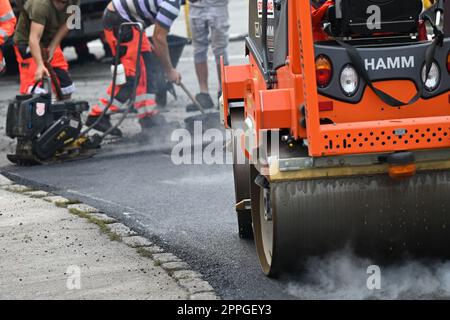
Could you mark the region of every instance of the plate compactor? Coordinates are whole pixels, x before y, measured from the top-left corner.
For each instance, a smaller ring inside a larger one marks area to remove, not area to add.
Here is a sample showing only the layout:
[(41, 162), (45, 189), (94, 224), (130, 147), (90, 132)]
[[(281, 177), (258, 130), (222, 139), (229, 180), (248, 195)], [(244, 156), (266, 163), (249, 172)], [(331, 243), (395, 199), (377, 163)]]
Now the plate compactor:
[(80, 136), (81, 130), (83, 126), (81, 114), (89, 109), (88, 103), (84, 101), (71, 102), (52, 102), (51, 88), (48, 84), (47, 94), (18, 95), (14, 101), (9, 104), (7, 116), (6, 132), (7, 136), (17, 139), (16, 152), (7, 156), (11, 162), (20, 165), (28, 165), (41, 164), (57, 160), (61, 161), (83, 157), (88, 157), (92, 155), (98, 144), (94, 144), (90, 138), (84, 138)]
[[(44, 79), (43, 83), (47, 93), (34, 94), (34, 88), (31, 94), (18, 96), (9, 104), (7, 116), (6, 135), (17, 140), (16, 150), (14, 154), (8, 155), (8, 159), (12, 162), (19, 165), (27, 165), (42, 164), (81, 159), (93, 156), (99, 148), (103, 140), (112, 132), (121, 125), (128, 115), (134, 111), (136, 93), (139, 77), (134, 77), (130, 97), (126, 102), (122, 111), (122, 115), (117, 123), (106, 132), (101, 135), (88, 135), (108, 112), (112, 105), (117, 87), (117, 75), (120, 56), (116, 55), (114, 63), (113, 81), (110, 99), (108, 104), (98, 120), (87, 128), (83, 128), (82, 113), (89, 110), (89, 104), (84, 101), (63, 101), (57, 78), (50, 65), (46, 65), (51, 75), (51, 84), (49, 79)], [(119, 29), (119, 38), (117, 44), (116, 52), (120, 52), (120, 48), (125, 28), (137, 28), (140, 34), (137, 53), (139, 54), (145, 32), (141, 23), (123, 23)], [(184, 44), (177, 40), (174, 60), (175, 64), (181, 55)], [(141, 59), (136, 59), (136, 66), (137, 74), (140, 74)], [(56, 94), (56, 100), (52, 96), (52, 84)]]
[[(25, 95), (18, 95), (9, 105), (7, 117), (6, 135), (17, 140), (16, 153), (7, 156), (10, 161), (19, 165), (45, 164), (71, 160), (77, 160), (92, 157), (100, 147), (105, 138), (121, 125), (126, 118), (135, 111), (134, 107), (141, 68), (141, 59), (136, 59), (136, 69), (139, 76), (135, 77), (132, 84), (130, 96), (120, 111), (122, 115), (114, 126), (102, 134), (88, 135), (102, 119), (109, 114), (118, 85), (117, 81), (118, 75), (119, 55), (115, 55), (113, 77), (110, 99), (102, 114), (94, 123), (84, 129), (81, 114), (89, 110), (89, 104), (84, 101), (63, 101), (57, 78), (51, 66), (47, 62), (46, 66), (51, 75), (51, 85), (49, 78), (43, 81), (48, 93), (35, 94), (33, 89), (31, 94)], [(177, 98), (173, 84), (166, 82), (163, 69), (155, 54), (151, 54), (148, 67), (151, 73), (152, 89), (159, 106), (165, 106), (168, 92)], [(168, 40), (170, 57), (173, 65), (177, 65), (187, 41), (184, 37), (169, 36)], [(138, 55), (140, 50), (145, 32), (142, 23), (126, 22), (119, 27), (116, 52), (121, 52), (120, 48), (127, 28), (136, 28), (139, 32)], [(56, 94), (56, 99), (52, 99), (51, 88), (52, 84)]]
[(249, 36), (246, 40), (246, 52), (249, 58), (249, 64), (222, 67), (222, 81), (223, 93), (221, 109), (224, 126), (233, 130), (232, 148), (235, 160), (234, 169), (237, 217), (240, 237), (254, 237), (260, 263), (265, 274), (272, 276), (295, 269), (312, 256), (319, 256), (350, 245), (358, 255), (386, 261), (413, 256), (446, 259), (450, 256), (450, 0), (435, 1), (435, 5), (424, 11), (421, 0), (338, 0), (317, 6), (307, 0), (250, 0)]

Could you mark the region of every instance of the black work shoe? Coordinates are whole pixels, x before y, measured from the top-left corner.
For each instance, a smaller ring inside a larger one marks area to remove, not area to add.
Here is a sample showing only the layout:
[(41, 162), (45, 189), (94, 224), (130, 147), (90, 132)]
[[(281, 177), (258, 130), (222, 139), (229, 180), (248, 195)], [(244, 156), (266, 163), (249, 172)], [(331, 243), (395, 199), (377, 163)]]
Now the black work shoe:
[(168, 122), (163, 115), (157, 113), (156, 115), (149, 117), (144, 118), (139, 120), (140, 125), (142, 130), (139, 136), (140, 143), (151, 144), (155, 143), (160, 146), (170, 145), (171, 141), (170, 138), (172, 135), (173, 131), (180, 128), (180, 124), (173, 122)]
[[(210, 95), (206, 93), (199, 93), (195, 97), (198, 103), (205, 109), (210, 109), (214, 108), (214, 103)], [(192, 103), (187, 106), (186, 109), (187, 112), (192, 112), (199, 111), (197, 106), (196, 105)]]
[(161, 114), (157, 114), (152, 116), (143, 118), (139, 120), (139, 122), (143, 131), (153, 128), (166, 126), (168, 123), (164, 116), (161, 115)]
[[(110, 121), (110, 117), (109, 115), (105, 115), (94, 127), (95, 130), (102, 132), (107, 132), (111, 127), (112, 129), (112, 125)], [(86, 126), (90, 126), (94, 124), (99, 118), (100, 117), (93, 116), (89, 116), (86, 121)], [(123, 136), (122, 132), (120, 129), (116, 128), (110, 134), (114, 136), (121, 137)]]

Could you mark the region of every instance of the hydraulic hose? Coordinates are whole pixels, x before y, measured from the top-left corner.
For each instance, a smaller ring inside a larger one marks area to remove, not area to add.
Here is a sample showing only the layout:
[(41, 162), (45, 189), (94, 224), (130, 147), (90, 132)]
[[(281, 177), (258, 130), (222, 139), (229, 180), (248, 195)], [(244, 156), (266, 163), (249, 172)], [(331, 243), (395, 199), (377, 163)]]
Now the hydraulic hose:
[(134, 80), (132, 93), (130, 98), (127, 103), (130, 104), (117, 124), (108, 130), (101, 136), (101, 140), (102, 140), (121, 125), (133, 108), (136, 97), (137, 86), (139, 82), (140, 72), (140, 52), (142, 47), (143, 35), (145, 30), (141, 22), (127, 22), (121, 24), (119, 28), (119, 36), (118, 41), (116, 47), (116, 53), (114, 63), (114, 67), (112, 85), (110, 99), (107, 105), (97, 120), (80, 134), (79, 138), (84, 137), (103, 119), (111, 107), (113, 103), (117, 86), (116, 82), (117, 78), (117, 69), (119, 62), (119, 58), (120, 46), (122, 42), (123, 34), (123, 29), (127, 26), (132, 27), (134, 26), (138, 28), (140, 34), (139, 39), (137, 55), (136, 60), (136, 76)]

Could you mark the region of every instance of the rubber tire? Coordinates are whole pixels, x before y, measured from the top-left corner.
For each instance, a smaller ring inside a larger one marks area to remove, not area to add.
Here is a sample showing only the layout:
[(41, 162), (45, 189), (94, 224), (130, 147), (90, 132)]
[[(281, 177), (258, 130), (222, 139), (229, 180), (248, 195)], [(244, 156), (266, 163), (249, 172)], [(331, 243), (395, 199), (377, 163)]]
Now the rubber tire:
[[(277, 255), (276, 248), (276, 239), (272, 238), (272, 243), (273, 244), (270, 249), (272, 252), (272, 257), (269, 259), (264, 249), (266, 249), (263, 243), (263, 239), (265, 236), (261, 221), (261, 210), (265, 210), (261, 205), (261, 200), (262, 188), (255, 183), (255, 179), (259, 174), (258, 170), (252, 165), (250, 174), (251, 190), (252, 217), (255, 243), (257, 253), (262, 271), (267, 277), (276, 278), (280, 275), (282, 268), (277, 263), (276, 259), (272, 258)], [(272, 237), (275, 233), (276, 218), (274, 215), (273, 222)]]
[[(245, 199), (250, 199), (250, 164), (236, 164), (237, 156), (238, 151), (236, 138), (233, 134), (232, 140), (233, 163), (233, 171), (235, 190), (235, 198), (236, 204)], [(243, 239), (253, 239), (253, 231), (251, 210), (245, 210), (241, 211), (237, 211), (238, 229), (239, 237)], [(244, 112), (241, 110), (231, 110), (232, 128), (235, 129), (244, 129)]]

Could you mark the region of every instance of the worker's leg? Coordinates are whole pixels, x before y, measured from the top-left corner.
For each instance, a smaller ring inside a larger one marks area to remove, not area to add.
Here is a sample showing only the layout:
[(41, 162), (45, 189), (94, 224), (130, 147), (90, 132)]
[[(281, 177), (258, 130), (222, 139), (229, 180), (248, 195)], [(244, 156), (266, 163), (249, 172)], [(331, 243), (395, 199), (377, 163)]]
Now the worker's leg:
[[(27, 44), (15, 46), (15, 51), (20, 73), (20, 94), (29, 94), (36, 83), (35, 78), (35, 72), (37, 67), (35, 61), (30, 52), (28, 45)], [(68, 64), (64, 57), (62, 50), (59, 47), (55, 52), (51, 64), (53, 67), (58, 78), (64, 98), (64, 99), (68, 99), (74, 91), (74, 87), (73, 82), (68, 71)], [(46, 89), (39, 84), (35, 89), (34, 93), (47, 93)]]
[[(20, 94), (26, 94), (30, 93), (35, 83), (35, 72), (37, 67), (33, 57), (32, 57), (31, 53), (27, 44), (20, 44), (15, 46), (16, 57), (18, 64), (20, 76)], [(35, 93), (44, 93), (47, 91), (39, 86), (35, 88)]]
[[(158, 75), (159, 70), (152, 70), (152, 68), (160, 68), (159, 63), (155, 61), (156, 57), (152, 57), (151, 47), (148, 48), (151, 50), (147, 50), (142, 53), (143, 63), (141, 78), (141, 80), (145, 80), (145, 83), (147, 90), (145, 95), (138, 96), (136, 100), (139, 122), (144, 133), (152, 134), (152, 128), (173, 128), (171, 124), (167, 122), (163, 115), (159, 111), (157, 108), (157, 104), (153, 98), (160, 89), (166, 85), (165, 82), (166, 81), (164, 73), (162, 75)], [(137, 103), (140, 96), (141, 98), (141, 103)], [(143, 101), (144, 105), (141, 105)]]
[[(116, 99), (120, 90), (128, 91), (129, 81), (123, 85), (113, 88), (112, 83), (109, 86), (104, 95), (100, 97), (99, 102), (91, 107), (86, 123), (87, 126), (93, 126), (93, 128), (99, 131), (104, 132), (108, 131), (112, 126), (109, 114), (106, 114), (100, 118), (107, 106), (111, 103), (108, 110), (111, 112), (118, 111), (123, 103)], [(114, 57), (117, 53), (116, 50), (117, 40), (116, 35), (113, 29), (119, 30), (117, 29), (123, 21), (116, 14), (106, 10), (103, 17), (104, 35), (104, 40), (109, 46)], [(118, 129), (117, 129), (110, 133), (117, 136), (122, 136), (122, 132)], [(114, 93), (111, 92), (114, 88)], [(113, 97), (111, 101), (111, 96)]]
[[(105, 29), (105, 39), (109, 45), (114, 56), (118, 54), (120, 62), (124, 67), (126, 79), (126, 83), (115, 88), (113, 93), (113, 88), (112, 83), (108, 88), (106, 96), (100, 99), (99, 103), (93, 106), (91, 109), (90, 115), (87, 121), (87, 125), (91, 125), (96, 122), (109, 103), (111, 95), (113, 95), (113, 101), (109, 111), (113, 112), (126, 107), (126, 103), (132, 97), (135, 80), (138, 75), (136, 69), (136, 57), (141, 58), (141, 54), (138, 50), (139, 36), (139, 32), (137, 28), (133, 27), (126, 27), (122, 29), (123, 34), (118, 53), (116, 47), (119, 40), (119, 30), (120, 26), (124, 21), (114, 12), (106, 11), (103, 22)], [(139, 107), (146, 107), (148, 100), (141, 96), (146, 93), (146, 82), (141, 78), (138, 83), (136, 94), (140, 96), (137, 98)], [(101, 131), (106, 131), (112, 126), (107, 116), (95, 128)], [(144, 33), (142, 50), (150, 51), (150, 45)], [(121, 135), (121, 131), (117, 130), (115, 135)], [(145, 72), (145, 66), (142, 71)]]
[(209, 33), (209, 29), (207, 20), (205, 16), (207, 9), (199, 8), (191, 8), (190, 15), (192, 34), (192, 44), (194, 48), (194, 60), (196, 72), (200, 88), (200, 92), (205, 93), (209, 93), (208, 82), (208, 74), (207, 57), (209, 46), (209, 42), (208, 37)]
[[(125, 103), (130, 99), (133, 92), (133, 86), (136, 76), (136, 57), (140, 56), (137, 51), (138, 47), (139, 31), (135, 28), (125, 27), (121, 45), (120, 44), (119, 52), (116, 52), (116, 48), (118, 39), (118, 24), (112, 29), (105, 29), (105, 38), (111, 48), (113, 55), (119, 54), (119, 59), (125, 70), (126, 80), (125, 84), (117, 86), (114, 91), (114, 97), (112, 107), (110, 111), (116, 111), (123, 108)], [(112, 82), (105, 96), (99, 100), (99, 104), (93, 106), (91, 110), (90, 115), (95, 117), (100, 115), (108, 104), (112, 91)], [(143, 86), (145, 82), (140, 81), (138, 88), (139, 93), (146, 92), (146, 87)], [(143, 42), (144, 42), (143, 46), (150, 46), (145, 36)]]
[(211, 33), (211, 44), (216, 63), (218, 79), (219, 87), (219, 92), (221, 89), (221, 75), (220, 60), (222, 56), (223, 58), (225, 66), (229, 64), (228, 54), (229, 36), (229, 15), (227, 6), (221, 6), (219, 7), (213, 7), (210, 12), (211, 14), (209, 18), (210, 19)]
[(195, 68), (198, 81), (199, 82), (200, 92), (208, 94), (209, 93), (208, 78), (208, 65), (206, 60), (205, 62), (203, 62), (195, 63)]
[[(96, 118), (100, 116), (108, 105), (112, 95), (114, 96), (112, 103), (109, 109), (110, 112), (115, 112), (119, 110), (123, 102), (116, 99), (120, 90), (129, 91), (130, 82), (128, 81), (124, 85), (113, 87), (111, 83), (104, 94), (100, 98), (98, 104), (92, 105), (87, 123), (88, 125), (98, 120)], [(110, 48), (114, 58), (116, 54), (116, 48), (118, 39), (117, 34), (121, 23), (126, 22), (115, 13), (108, 10), (105, 10), (103, 18), (104, 35), (104, 39)], [(101, 131), (106, 131), (110, 124), (108, 120), (105, 124), (105, 128), (95, 127)], [(115, 92), (113, 94), (112, 92), (113, 88)]]
[[(196, 98), (201, 105), (205, 108), (214, 108), (214, 103), (209, 95), (208, 74), (208, 56), (209, 42), (208, 38), (209, 34), (209, 28), (207, 16), (208, 14), (209, 8), (191, 8), (190, 15), (192, 34), (192, 42), (194, 49), (194, 60), (196, 73), (200, 89), (200, 93), (196, 95)], [(187, 112), (198, 110), (194, 103), (187, 106)]]
[(55, 51), (51, 64), (58, 78), (59, 83), (64, 100), (70, 99), (72, 94), (75, 92), (75, 87), (69, 72), (69, 66), (64, 56), (62, 49), (59, 46)]
[[(158, 114), (157, 105), (155, 101), (150, 79), (151, 75), (150, 68), (150, 57), (152, 49), (148, 38), (144, 36), (140, 56), (140, 71), (139, 82), (136, 93), (135, 108), (138, 114), (138, 118), (141, 120), (145, 118), (151, 117)], [(140, 121), (142, 126), (144, 123)]]

